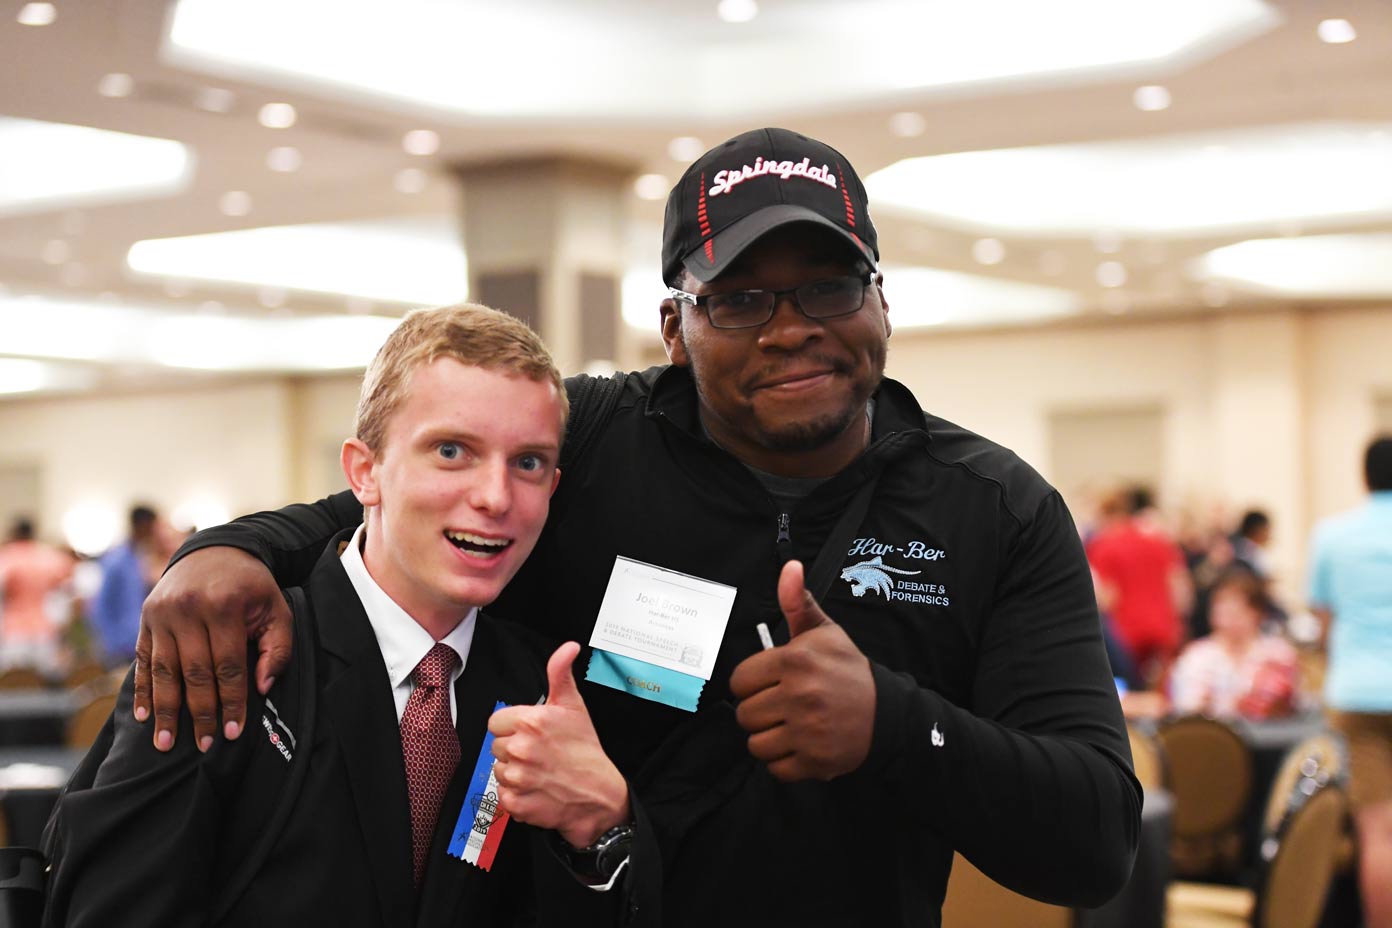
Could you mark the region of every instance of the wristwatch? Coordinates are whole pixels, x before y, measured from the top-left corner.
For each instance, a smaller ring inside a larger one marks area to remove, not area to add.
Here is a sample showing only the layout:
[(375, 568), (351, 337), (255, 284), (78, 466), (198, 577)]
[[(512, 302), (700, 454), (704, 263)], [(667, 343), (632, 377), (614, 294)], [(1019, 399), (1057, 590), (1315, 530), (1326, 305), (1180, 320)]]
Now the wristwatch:
[(634, 823), (625, 823), (613, 827), (601, 834), (592, 844), (578, 849), (573, 847), (556, 833), (555, 837), (558, 851), (570, 870), (582, 883), (595, 889), (608, 889), (628, 862), (631, 847), (635, 834)]

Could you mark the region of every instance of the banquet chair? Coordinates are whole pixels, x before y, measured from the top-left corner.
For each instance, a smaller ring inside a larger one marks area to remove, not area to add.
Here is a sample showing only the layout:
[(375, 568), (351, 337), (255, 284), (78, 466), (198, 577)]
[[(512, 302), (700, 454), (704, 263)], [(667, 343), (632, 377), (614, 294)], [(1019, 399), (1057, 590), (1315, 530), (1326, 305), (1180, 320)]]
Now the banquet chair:
[(84, 661), (71, 669), (65, 677), (64, 684), (68, 689), (74, 689), (106, 676), (108, 672), (100, 662), (94, 661)]
[(993, 881), (959, 854), (954, 854), (951, 873), (942, 910), (942, 928), (1071, 928), (1076, 924), (1074, 910), (1037, 901), (1016, 893)]
[(1242, 815), (1250, 799), (1253, 777), (1251, 749), (1231, 726), (1211, 718), (1190, 714), (1163, 724), (1157, 735), (1166, 761), (1166, 784), (1175, 799), (1171, 856), (1177, 876), (1194, 878), (1235, 875), (1241, 866), (1243, 847)]
[(91, 747), (102, 727), (114, 709), (117, 697), (115, 693), (103, 693), (94, 697), (74, 711), (68, 722), (66, 737), (67, 746), (74, 749), (86, 750)]
[(1134, 773), (1145, 791), (1149, 791), (1166, 788), (1165, 759), (1162, 748), (1156, 738), (1129, 721), (1127, 727), (1132, 757)]
[(1347, 762), (1340, 740), (1333, 733), (1320, 733), (1304, 740), (1289, 750), (1277, 772), (1267, 802), (1263, 819), (1264, 833), (1274, 833), (1291, 806), (1294, 792), (1309, 796), (1318, 788), (1332, 782), (1342, 786), (1346, 779)]
[(37, 670), (30, 667), (13, 667), (0, 673), (0, 689), (38, 689), (46, 687), (48, 680)]
[(1254, 889), (1238, 887), (1179, 882), (1172, 884), (1167, 894), (1169, 928), (1231, 928), (1238, 925), (1253, 928), (1315, 928), (1319, 925), (1336, 866), (1337, 849), (1347, 818), (1346, 800), (1342, 789), (1332, 784), (1318, 787), (1313, 794), (1294, 804), (1283, 820), (1277, 833), (1266, 838)]

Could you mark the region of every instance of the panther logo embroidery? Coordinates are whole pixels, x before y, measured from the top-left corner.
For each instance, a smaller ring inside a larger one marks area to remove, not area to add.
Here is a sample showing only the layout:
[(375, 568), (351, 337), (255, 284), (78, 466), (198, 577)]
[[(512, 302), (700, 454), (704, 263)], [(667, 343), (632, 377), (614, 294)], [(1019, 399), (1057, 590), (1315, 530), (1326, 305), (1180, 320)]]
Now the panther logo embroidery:
[(863, 597), (868, 590), (874, 590), (886, 598), (893, 587), (893, 582), (887, 574), (891, 573), (908, 576), (918, 575), (921, 571), (910, 571), (894, 568), (883, 564), (881, 556), (877, 555), (872, 559), (844, 568), (841, 573), (841, 579), (848, 581), (851, 585), (851, 591), (854, 597)]

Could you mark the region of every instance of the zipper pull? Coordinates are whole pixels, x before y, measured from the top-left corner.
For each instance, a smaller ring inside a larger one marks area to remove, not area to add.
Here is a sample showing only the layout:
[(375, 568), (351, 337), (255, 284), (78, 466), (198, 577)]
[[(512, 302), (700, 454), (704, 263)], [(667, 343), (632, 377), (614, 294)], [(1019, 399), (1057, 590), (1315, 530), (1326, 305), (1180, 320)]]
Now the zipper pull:
[(778, 521), (778, 528), (777, 543), (790, 543), (791, 539), (790, 534), (790, 515), (785, 512), (779, 514)]

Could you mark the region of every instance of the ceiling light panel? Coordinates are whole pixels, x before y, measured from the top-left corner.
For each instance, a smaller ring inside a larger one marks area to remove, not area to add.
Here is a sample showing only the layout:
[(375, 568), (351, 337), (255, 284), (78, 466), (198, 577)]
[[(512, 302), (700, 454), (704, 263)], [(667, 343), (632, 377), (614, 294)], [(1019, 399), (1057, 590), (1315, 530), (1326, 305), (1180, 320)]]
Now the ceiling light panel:
[(1247, 130), (1162, 137), (1139, 140), (957, 153), (903, 160), (871, 175), (866, 183), (873, 204), (913, 211), (966, 227), (1019, 234), (1092, 236), (1101, 228), (1125, 235), (1228, 233), (1269, 228), (1280, 221), (1392, 216), (1392, 124), (1307, 123)]
[(344, 295), (404, 304), (439, 305), (465, 300), (468, 290), (466, 261), (453, 218), (409, 219), (268, 227), (137, 242), (129, 250), (126, 263), (135, 273), (211, 281), (244, 286), (251, 290), (266, 287)]
[[(220, 371), (302, 371), (348, 369), (365, 366), (400, 319), (381, 316), (242, 317), (165, 311), (161, 309), (29, 296), (5, 297), (0, 297), (0, 331), (5, 331), (4, 353), (23, 359), (66, 360)], [(27, 366), (12, 374), (16, 382), (31, 383), (40, 376)], [(43, 376), (53, 378), (51, 366)]]
[(169, 195), (185, 190), (193, 172), (192, 152), (179, 142), (66, 124), (0, 117), (0, 215), (11, 215)]
[[(171, 18), (164, 55), (174, 64), (237, 78), (264, 80), (358, 98), (384, 98), (462, 114), (536, 117), (549, 115), (648, 116), (682, 112), (705, 118), (809, 108), (917, 89), (1048, 79), (1096, 80), (1197, 60), (1270, 29), (1282, 20), (1272, 6), (1259, 0), (977, 0), (971, 3), (924, 3), (919, 0), (867, 0), (854, 4), (769, 4), (735, 30), (711, 14), (712, 6), (703, 3), (632, 5), (622, 18), (595, 15), (593, 5), (537, 1), (504, 4), (434, 0), (395, 0), (390, 6), (365, 0), (241, 0), (180, 0)], [(662, 55), (634, 58), (632, 47), (664, 48), (675, 34), (683, 37), (681, 81), (673, 82), (670, 62)], [(874, 54), (846, 55), (846, 36), (863, 34), (867, 23), (893, 23), (874, 35)], [(836, 68), (807, 69), (808, 60), (835, 61)], [(323, 42), (324, 22), (334, 23), (334, 42)], [(586, 67), (573, 67), (577, 48), (585, 49)], [(459, 42), (479, 36), (462, 56)]]
[(1201, 279), (1229, 284), (1237, 288), (1284, 295), (1359, 298), (1392, 298), (1392, 234), (1367, 234), (1363, 235), (1328, 235), (1297, 238), (1258, 239), (1238, 243), (1209, 252), (1194, 262), (1193, 275)]

